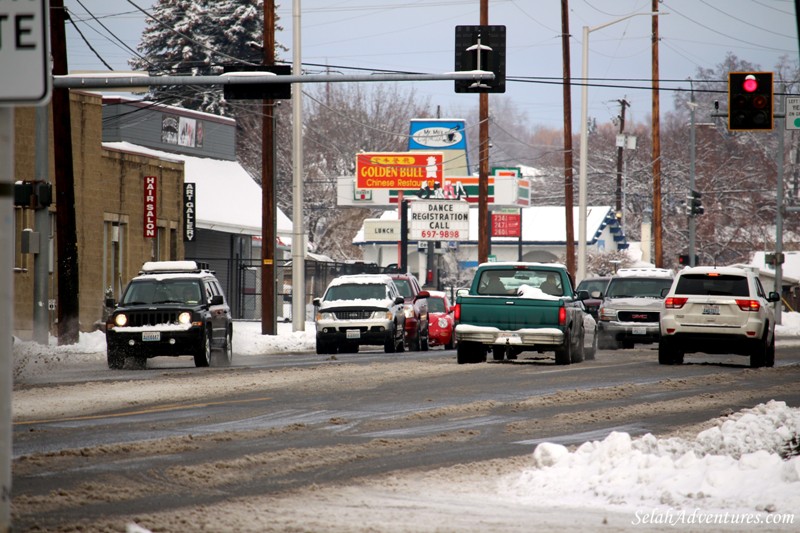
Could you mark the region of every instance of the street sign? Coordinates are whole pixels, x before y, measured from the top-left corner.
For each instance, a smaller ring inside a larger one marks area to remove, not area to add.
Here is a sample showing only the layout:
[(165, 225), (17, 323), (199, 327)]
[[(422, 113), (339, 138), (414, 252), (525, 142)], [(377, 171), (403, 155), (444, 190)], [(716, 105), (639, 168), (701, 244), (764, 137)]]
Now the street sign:
[(0, 1), (0, 75), (3, 81), (0, 85), (0, 105), (42, 104), (49, 101), (51, 90), (51, 76), (49, 61), (49, 40), (47, 32), (48, 24), (49, 0), (29, 1), (24, 2), (12, 1)]
[(795, 130), (800, 129), (800, 97), (786, 97), (785, 102), (786, 109), (785, 110), (785, 130)]
[(409, 239), (414, 240), (445, 241), (469, 241), (469, 204), (461, 201), (443, 200), (434, 201), (418, 200), (409, 203), (410, 218), (409, 227)]

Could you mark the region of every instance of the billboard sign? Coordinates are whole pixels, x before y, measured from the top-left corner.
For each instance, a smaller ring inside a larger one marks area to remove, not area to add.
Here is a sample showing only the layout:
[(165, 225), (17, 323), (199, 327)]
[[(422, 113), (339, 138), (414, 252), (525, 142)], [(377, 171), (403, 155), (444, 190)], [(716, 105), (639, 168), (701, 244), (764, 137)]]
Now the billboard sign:
[(356, 155), (356, 188), (365, 189), (419, 190), (431, 181), (440, 183), (443, 175), (443, 154), (435, 152), (388, 152), (386, 153), (361, 153)]
[(428, 201), (424, 200), (418, 200), (409, 203), (410, 218), (409, 223), (409, 239), (414, 240), (441, 241), (469, 241), (469, 213), (470, 207), (468, 203), (459, 201), (439, 200)]

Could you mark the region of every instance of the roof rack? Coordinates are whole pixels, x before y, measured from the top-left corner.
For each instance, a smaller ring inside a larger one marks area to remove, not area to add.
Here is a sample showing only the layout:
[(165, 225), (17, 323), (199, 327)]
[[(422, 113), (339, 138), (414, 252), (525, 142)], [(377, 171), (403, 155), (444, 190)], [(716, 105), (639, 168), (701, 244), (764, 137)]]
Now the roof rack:
[(153, 261), (145, 262), (141, 268), (139, 274), (170, 273), (199, 273), (203, 271), (208, 271), (212, 273), (207, 262), (202, 262), (190, 260), (184, 260), (182, 261)]

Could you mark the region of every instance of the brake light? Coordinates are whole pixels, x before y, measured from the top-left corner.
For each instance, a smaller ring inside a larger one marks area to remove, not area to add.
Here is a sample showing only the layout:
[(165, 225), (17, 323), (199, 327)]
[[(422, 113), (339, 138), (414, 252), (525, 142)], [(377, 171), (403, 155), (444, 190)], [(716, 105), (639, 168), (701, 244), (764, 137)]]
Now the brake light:
[(461, 306), (460, 303), (456, 303), (454, 307), (454, 320), (456, 321), (460, 321), (461, 310)]
[(741, 300), (737, 299), (736, 303), (742, 311), (754, 312), (758, 312), (760, 308), (760, 303), (756, 300)]
[(559, 325), (562, 326), (566, 325), (567, 312), (565, 307), (560, 307), (559, 310), (558, 321), (559, 319)]
[(684, 306), (688, 299), (687, 297), (667, 297), (665, 300), (665, 307), (668, 309), (680, 309)]

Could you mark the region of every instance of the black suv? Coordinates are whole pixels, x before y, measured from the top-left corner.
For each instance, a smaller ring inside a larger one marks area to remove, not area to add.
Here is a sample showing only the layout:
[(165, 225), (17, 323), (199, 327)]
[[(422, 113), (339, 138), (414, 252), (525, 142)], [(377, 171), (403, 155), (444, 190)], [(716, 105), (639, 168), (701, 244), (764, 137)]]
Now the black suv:
[[(197, 367), (229, 365), (232, 358), (232, 320), (230, 310), (218, 280), (206, 265), (191, 261), (145, 262), (139, 274), (130, 281), (118, 303), (108, 299), (106, 306), (114, 309), (106, 321), (107, 358), (109, 369), (123, 368), (126, 357), (132, 357), (137, 367), (146, 368), (146, 360), (150, 357), (192, 355)], [(222, 354), (212, 359), (212, 348), (219, 348)]]

